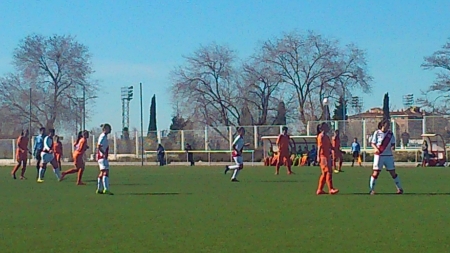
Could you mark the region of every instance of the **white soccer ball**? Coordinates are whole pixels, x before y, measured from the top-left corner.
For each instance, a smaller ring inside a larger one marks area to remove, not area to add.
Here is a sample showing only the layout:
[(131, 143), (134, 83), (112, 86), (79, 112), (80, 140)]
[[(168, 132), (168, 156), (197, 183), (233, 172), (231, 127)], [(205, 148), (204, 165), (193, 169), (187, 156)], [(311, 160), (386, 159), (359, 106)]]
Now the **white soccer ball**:
[(323, 104), (326, 105), (328, 104), (328, 98), (324, 98), (323, 100)]

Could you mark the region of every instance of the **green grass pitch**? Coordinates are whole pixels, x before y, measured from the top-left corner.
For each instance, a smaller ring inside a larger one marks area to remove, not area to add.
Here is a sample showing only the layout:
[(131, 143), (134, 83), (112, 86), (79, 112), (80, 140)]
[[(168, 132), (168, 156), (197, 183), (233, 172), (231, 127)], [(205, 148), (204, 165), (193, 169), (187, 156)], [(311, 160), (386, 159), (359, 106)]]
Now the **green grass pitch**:
[(377, 196), (368, 195), (369, 168), (345, 168), (345, 172), (334, 176), (335, 186), (341, 190), (338, 196), (315, 195), (319, 171), (317, 167), (294, 167), (295, 175), (274, 175), (274, 168), (246, 167), (239, 176), (240, 183), (229, 182), (230, 175), (223, 175), (223, 167), (111, 167), (111, 189), (115, 196), (95, 195), (97, 167), (88, 167), (84, 176), (87, 186), (75, 186), (75, 175), (69, 175), (65, 181), (57, 182), (51, 170), (47, 171), (45, 184), (38, 184), (33, 179), (36, 173), (34, 168), (27, 170), (28, 181), (13, 180), (9, 176), (10, 168), (4, 167), (0, 183), (1, 214), (0, 219), (0, 252), (168, 252), (331, 252), (335, 253), (372, 252), (450, 252), (449, 200), (450, 196), (449, 180), (450, 170), (445, 168), (398, 168), (405, 191), (405, 195), (394, 195), (396, 185), (384, 170), (377, 183)]

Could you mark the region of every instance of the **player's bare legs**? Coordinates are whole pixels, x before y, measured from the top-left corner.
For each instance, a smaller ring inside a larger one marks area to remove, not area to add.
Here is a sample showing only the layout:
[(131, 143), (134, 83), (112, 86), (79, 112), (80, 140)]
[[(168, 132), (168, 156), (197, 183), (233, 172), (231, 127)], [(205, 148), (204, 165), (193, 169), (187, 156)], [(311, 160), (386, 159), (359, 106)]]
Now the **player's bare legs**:
[(290, 158), (286, 158), (286, 162), (285, 160), (287, 169), (287, 174), (290, 175), (295, 174), (293, 173), (291, 167), (292, 169), (292, 163)]
[(23, 161), (22, 162), (22, 166), (20, 179), (22, 180), (26, 179), (25, 176), (24, 177), (27, 167), (27, 161), (25, 160)]
[(334, 188), (332, 178), (332, 168), (331, 161), (328, 161), (326, 157), (321, 157), (320, 160), (320, 165), (322, 172), (320, 177), (319, 180), (318, 188), (316, 193), (317, 195), (326, 194), (323, 190), (325, 184), (327, 184), (327, 185), (329, 189), (329, 194), (336, 194), (340, 191), (339, 190)]
[(280, 156), (276, 164), (276, 168), (275, 175), (279, 175), (279, 170), (281, 166), (281, 164), (283, 160), (282, 156), (281, 158)]
[(83, 167), (78, 169), (77, 180), (77, 185), (87, 185), (83, 182), (82, 181), (82, 176), (84, 172), (84, 165)]
[(75, 166), (75, 168), (70, 169), (62, 172), (61, 175), (60, 181), (63, 181), (64, 180), (66, 175), (73, 174), (78, 172), (78, 170)]
[(19, 159), (17, 163), (11, 172), (11, 177), (12, 175), (13, 179), (16, 179), (16, 173), (21, 166), (22, 165), (22, 161), (20, 160)]

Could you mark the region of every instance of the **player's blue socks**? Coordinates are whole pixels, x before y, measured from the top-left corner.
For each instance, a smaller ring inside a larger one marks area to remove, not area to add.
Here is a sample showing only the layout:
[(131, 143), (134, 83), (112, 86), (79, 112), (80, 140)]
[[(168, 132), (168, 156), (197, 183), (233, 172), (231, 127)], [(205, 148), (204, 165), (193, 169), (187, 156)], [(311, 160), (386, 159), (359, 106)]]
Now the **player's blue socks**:
[(40, 168), (39, 171), (39, 179), (42, 180), (44, 179), (46, 169), (44, 168)]
[(394, 178), (393, 176), (394, 181), (396, 185), (397, 189), (402, 189), (399, 176), (398, 175), (397, 173)]
[(55, 175), (58, 180), (61, 178), (60, 170), (58, 168), (54, 168), (53, 170)]
[(376, 182), (377, 179), (372, 175), (371, 174), (370, 181), (369, 185), (370, 191), (374, 191), (374, 189)]
[(104, 190), (108, 191), (109, 189), (109, 180), (108, 176), (103, 176), (103, 186)]
[(100, 191), (103, 191), (103, 188), (102, 177), (98, 177), (97, 185), (97, 189)]

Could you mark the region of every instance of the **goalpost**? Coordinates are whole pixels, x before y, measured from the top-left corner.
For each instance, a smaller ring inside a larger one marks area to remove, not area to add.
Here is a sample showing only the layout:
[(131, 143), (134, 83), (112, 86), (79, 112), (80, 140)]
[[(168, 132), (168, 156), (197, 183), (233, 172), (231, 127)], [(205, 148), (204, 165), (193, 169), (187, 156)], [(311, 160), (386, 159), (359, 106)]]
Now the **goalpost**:
[[(232, 151), (228, 150), (193, 150), (188, 152), (194, 154), (194, 161), (199, 159), (195, 159), (195, 155), (201, 155), (207, 159), (206, 161), (195, 161), (197, 164), (201, 162), (201, 163), (206, 162), (209, 166), (214, 165), (228, 164), (233, 161), (231, 155)], [(181, 161), (179, 162), (173, 162), (173, 164), (177, 164), (184, 165), (189, 163), (187, 157), (187, 151), (178, 150), (180, 151), (172, 150), (165, 151), (165, 161), (168, 165), (168, 161), (172, 159)], [(255, 160), (254, 150), (244, 150), (243, 153), (244, 157), (244, 161), (250, 162), (252, 167), (255, 165), (254, 158)], [(157, 151), (144, 151), (146, 163), (152, 160), (158, 165), (157, 156)]]

